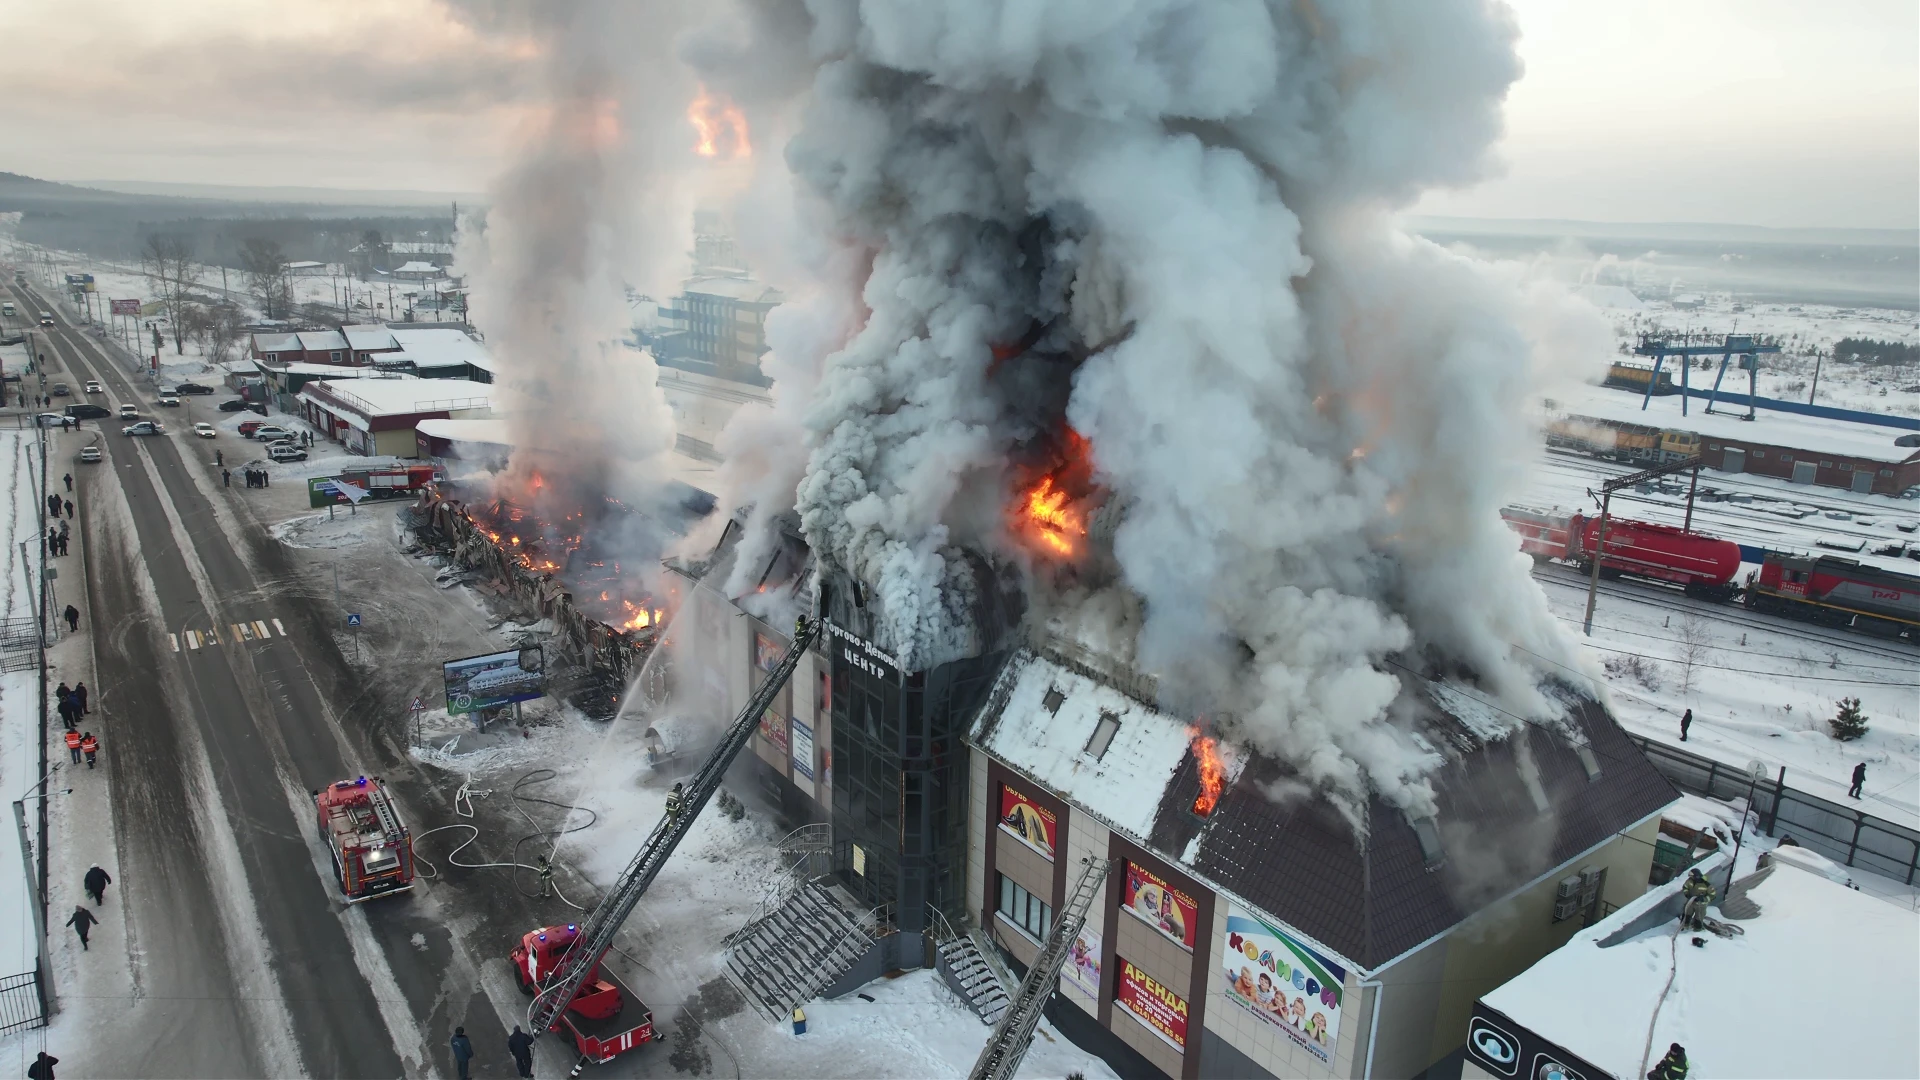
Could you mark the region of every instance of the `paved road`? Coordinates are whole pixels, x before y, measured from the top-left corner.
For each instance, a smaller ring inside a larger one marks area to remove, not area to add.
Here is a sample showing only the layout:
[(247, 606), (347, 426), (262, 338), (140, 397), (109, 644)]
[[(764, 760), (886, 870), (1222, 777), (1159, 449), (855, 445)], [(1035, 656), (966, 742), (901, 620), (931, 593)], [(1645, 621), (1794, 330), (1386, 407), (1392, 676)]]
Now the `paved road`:
[[(330, 703), (352, 703), (355, 683), (331, 641), (326, 612), (302, 596), (278, 546), (266, 541), (237, 550), (187, 470), (198, 468), (171, 438), (123, 438), (115, 421), (101, 421), (105, 465), (75, 468), (87, 499), (102, 499), (115, 481), (125, 490), (142, 567), (122, 565), (104, 548), (88, 562), (95, 581), (89, 616), (98, 633), (99, 706), (111, 734), (116, 828), (145, 957), (148, 1038), (126, 1038), (125, 1072), (132, 1075), (270, 1075), (292, 1066), (313, 1076), (394, 1076), (421, 1072), (427, 1047), (441, 1047), (452, 1021), (483, 1031), (500, 1022), (466, 971), (449, 987), (447, 929), (412, 899), (347, 909), (321, 879), (300, 793), (368, 770), (364, 731), (352, 731)], [(99, 377), (112, 399), (173, 420), (173, 410), (150, 409), (130, 377), (83, 333), (64, 326), (34, 334), (35, 345), (78, 382)], [(140, 601), (149, 577), (161, 618)], [(40, 301), (14, 288), (15, 301), (39, 311)], [(427, 932), (439, 947), (424, 950), (417, 939)], [(220, 935), (208, 932), (212, 913), (219, 913)], [(216, 1035), (245, 1030), (245, 1040)]]

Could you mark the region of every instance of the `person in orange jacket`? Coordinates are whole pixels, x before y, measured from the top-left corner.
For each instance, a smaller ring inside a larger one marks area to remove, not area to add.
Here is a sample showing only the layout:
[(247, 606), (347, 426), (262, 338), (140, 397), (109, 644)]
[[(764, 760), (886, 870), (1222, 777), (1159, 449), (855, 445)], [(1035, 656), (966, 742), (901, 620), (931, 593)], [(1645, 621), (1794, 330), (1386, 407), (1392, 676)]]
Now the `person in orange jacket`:
[(91, 732), (83, 733), (80, 748), (85, 757), (87, 766), (90, 770), (95, 767), (97, 753), (99, 745), (98, 740)]
[(82, 760), (82, 735), (77, 729), (69, 728), (65, 733), (65, 741), (71, 755), (72, 763), (79, 764)]

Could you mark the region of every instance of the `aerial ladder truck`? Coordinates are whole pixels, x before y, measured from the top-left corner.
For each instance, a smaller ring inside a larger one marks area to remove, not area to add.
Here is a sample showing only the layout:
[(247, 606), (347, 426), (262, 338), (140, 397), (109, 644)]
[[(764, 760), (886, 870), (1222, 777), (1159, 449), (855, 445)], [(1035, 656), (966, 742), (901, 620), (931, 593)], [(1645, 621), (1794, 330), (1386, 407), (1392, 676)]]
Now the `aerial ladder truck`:
[[(650, 1010), (602, 963), (621, 927), (717, 789), (731, 763), (746, 745), (764, 713), (790, 679), (800, 659), (819, 631), (819, 622), (800, 618), (788, 650), (739, 714), (693, 778), (677, 786), (661, 819), (613, 886), (582, 923), (543, 927), (527, 933), (510, 955), (523, 989), (535, 995), (528, 1013), (529, 1029), (537, 1034), (552, 1031), (570, 1036), (580, 1055), (571, 1075), (577, 1076), (588, 1062), (600, 1063), (655, 1038)], [(629, 998), (635, 1009), (626, 1011)]]
[(1053, 992), (1072, 945), (1080, 933), (1112, 864), (1109, 859), (1089, 857), (1083, 860), (1083, 870), (1060, 917), (1055, 920), (1046, 943), (1034, 961), (1003, 1016), (996, 1025), (970, 1073), (970, 1080), (1011, 1080), (1027, 1052), (1044, 1009)]

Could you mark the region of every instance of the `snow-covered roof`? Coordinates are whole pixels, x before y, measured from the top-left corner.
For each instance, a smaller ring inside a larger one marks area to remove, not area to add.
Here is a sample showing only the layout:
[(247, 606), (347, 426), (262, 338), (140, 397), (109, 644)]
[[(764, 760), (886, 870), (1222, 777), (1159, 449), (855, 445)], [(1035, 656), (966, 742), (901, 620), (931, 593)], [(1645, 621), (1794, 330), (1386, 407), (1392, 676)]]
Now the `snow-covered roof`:
[(323, 405), (350, 424), (364, 429), (366, 420), (379, 417), (434, 412), (453, 412), (491, 410), (493, 385), (457, 380), (367, 378), (347, 381), (318, 380), (303, 387), (299, 396)]
[(507, 420), (499, 418), (461, 419), (445, 418), (434, 418), (420, 421), (416, 426), (416, 431), (431, 438), (450, 440), (456, 442), (485, 443), (510, 447), (514, 442)]
[(357, 351), (370, 351), (396, 349), (398, 345), (388, 328), (381, 324), (360, 324), (343, 326), (339, 329), (350, 347)]
[(263, 365), (266, 371), (276, 374), (291, 374), (339, 380), (351, 380), (375, 378), (418, 378), (411, 374), (386, 372), (373, 367), (323, 363), (290, 362)]
[(275, 332), (273, 333), (256, 333), (252, 335), (252, 349), (256, 355), (293, 351), (300, 351), (302, 347), (296, 334)]
[[(1915, 455), (1920, 449), (1895, 446), (1895, 439), (1912, 432), (1900, 429), (1757, 408), (1755, 421), (1746, 421), (1721, 412), (1745, 414), (1745, 378), (1733, 387), (1734, 373), (1730, 371), (1712, 415), (1705, 412), (1705, 399), (1691, 400), (1686, 417), (1681, 415), (1681, 394), (1652, 397), (1642, 412), (1643, 397), (1637, 393), (1588, 385), (1555, 400), (1561, 411), (1621, 422), (1694, 432), (1713, 440), (1744, 447), (1771, 445), (1892, 462), (1903, 461)], [(1695, 389), (1711, 388), (1713, 373), (1695, 371)], [(1728, 390), (1735, 391), (1736, 400), (1727, 400)]]
[(325, 351), (344, 350), (348, 347), (345, 337), (337, 331), (302, 331), (294, 335), (299, 341), (301, 348), (308, 351)]
[(298, 260), (286, 263), (285, 268), (290, 271), (312, 270), (318, 268), (323, 268), (326, 264), (320, 261), (308, 260)]
[[(1758, 917), (1730, 921), (1745, 933), (1728, 939), (1704, 934), (1705, 947), (1693, 948), (1690, 934), (1676, 938), (1677, 920), (1657, 917), (1662, 905), (1672, 908), (1680, 881), (1653, 891), (1571, 938), (1569, 942), (1481, 1000), (1516, 1023), (1618, 1078), (1643, 1077), (1673, 1042), (1685, 1047), (1693, 1075), (1735, 1077), (1920, 1077), (1920, 962), (1920, 916), (1782, 861), (1753, 882), (1747, 898), (1759, 907)], [(1637, 920), (1654, 925), (1609, 946), (1600, 943), (1632, 929)]]
[(730, 276), (716, 276), (687, 280), (684, 289), (685, 293), (715, 296), (752, 303), (779, 303), (783, 298), (779, 291), (766, 284), (749, 278)]
[(431, 262), (411, 260), (391, 271), (395, 274), (436, 274), (440, 273), (440, 268)]
[(467, 364), (489, 372), (495, 370), (492, 358), (486, 347), (458, 329), (409, 327), (404, 324), (395, 324), (388, 327), (392, 338), (420, 368), (441, 368)]

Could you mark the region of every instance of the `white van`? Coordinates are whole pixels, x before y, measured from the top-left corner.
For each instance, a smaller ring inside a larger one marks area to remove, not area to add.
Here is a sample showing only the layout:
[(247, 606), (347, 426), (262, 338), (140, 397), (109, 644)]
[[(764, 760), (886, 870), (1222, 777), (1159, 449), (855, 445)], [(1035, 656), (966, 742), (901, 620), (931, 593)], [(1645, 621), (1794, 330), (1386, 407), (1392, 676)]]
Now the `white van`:
[(15, 305), (11, 302), (6, 302), (0, 305), (0, 314), (9, 317), (15, 316), (16, 312)]

